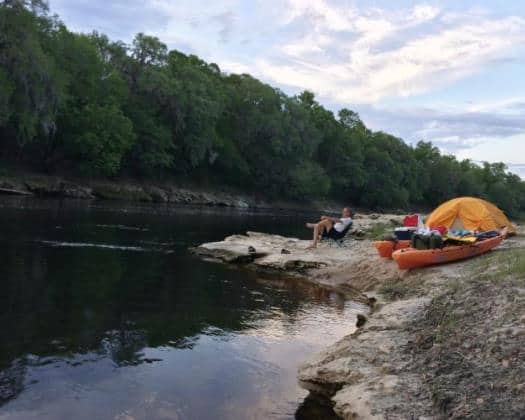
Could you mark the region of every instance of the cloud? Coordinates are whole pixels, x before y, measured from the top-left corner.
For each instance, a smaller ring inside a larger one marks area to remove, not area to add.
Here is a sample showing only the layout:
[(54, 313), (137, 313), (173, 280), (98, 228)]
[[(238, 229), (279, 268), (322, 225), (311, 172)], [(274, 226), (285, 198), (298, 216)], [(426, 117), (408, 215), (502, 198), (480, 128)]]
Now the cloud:
[(235, 20), (235, 14), (231, 11), (228, 11), (214, 15), (210, 19), (210, 21), (219, 25), (220, 28), (219, 33), (220, 41), (224, 43), (228, 42), (232, 33)]
[(387, 109), (370, 106), (361, 106), (359, 109), (364, 120), (371, 128), (378, 130), (387, 125), (397, 135), (413, 143), (419, 140), (430, 140), (442, 146), (450, 152), (460, 149), (471, 148), (492, 138), (502, 139), (519, 135), (525, 133), (525, 109), (521, 100), (517, 99), (497, 109), (485, 110), (469, 110), (458, 108), (441, 109), (426, 107)]
[(276, 54), (258, 58), (256, 66), (264, 77), (282, 85), (311, 90), (332, 101), (342, 103), (374, 103), (384, 98), (413, 96), (442, 87), (478, 71), (495, 62), (516, 58), (517, 47), (525, 45), (525, 20), (514, 16), (495, 18), (475, 12), (457, 17), (442, 13), (439, 9), (430, 6), (420, 5), (408, 10), (394, 13), (376, 9), (367, 11), (351, 10), (330, 6), (325, 1), (317, 2), (290, 0), (293, 7), (288, 23), (301, 19), (313, 29), (307, 35), (286, 41)]
[(251, 70), (251, 68), (246, 65), (239, 62), (227, 60), (221, 60), (220, 65), (220, 67), (221, 71), (225, 71), (231, 73), (239, 74), (243, 74), (244, 73), (249, 74)]
[(88, 31), (94, 28), (129, 42), (134, 34), (140, 31), (156, 35), (173, 48), (184, 48), (185, 52), (195, 53), (222, 66), (221, 62), (235, 62), (255, 75), (290, 91), (312, 89), (322, 100), (346, 104), (375, 103), (386, 98), (412, 96), (438, 89), (487, 67), (495, 62), (515, 59), (521, 46), (525, 48), (525, 19), (514, 16), (494, 16), (481, 10), (468, 10), (461, 13), (451, 13), (424, 2), (407, 8), (352, 7), (349, 2), (337, 0), (255, 0), (248, 5), (241, 0), (210, 2), (202, 0), (118, 0), (108, 3), (101, 0), (78, 0), (73, 8), (67, 0), (51, 0), (51, 9), (61, 14), (74, 29)]
[(518, 175), (525, 180), (525, 163), (521, 164), (508, 164), (510, 172), (514, 173)]
[(475, 161), (506, 162), (510, 171), (519, 175), (525, 179), (525, 164), (522, 159), (525, 154), (525, 113), (524, 100), (519, 98), (501, 103), (493, 107), (481, 107), (477, 110), (454, 108), (445, 109), (441, 108), (420, 107), (389, 109), (368, 105), (361, 105), (357, 108), (364, 122), (374, 130), (385, 130), (404, 139), (411, 144), (416, 144), (418, 140), (430, 141), (445, 153), (453, 154), (460, 159), (470, 159)]
[[(359, 111), (365, 122), (374, 129), (390, 132), (413, 143), (420, 139), (431, 140), (448, 152), (477, 159), (496, 159), (516, 163), (513, 156), (501, 154), (499, 145), (512, 144), (514, 149), (525, 152), (525, 105), (525, 97), (505, 97), (505, 93), (479, 94), (473, 90), (483, 90), (482, 72), (488, 69), (493, 75), (502, 63), (521, 63), (525, 49), (525, 19), (518, 8), (468, 9), (460, 2), (448, 7), (446, 2), (420, 3), (407, 7), (356, 7), (357, 2), (342, 0), (228, 0), (213, 3), (206, 0), (117, 0), (110, 2), (99, 0), (51, 0), (51, 10), (59, 14), (72, 30), (88, 32), (94, 29), (107, 33), (111, 38), (129, 42), (138, 31), (157, 36), (170, 47), (198, 55), (208, 61), (216, 62), (224, 71), (252, 74), (292, 94), (305, 89), (315, 91), (319, 101), (334, 108), (349, 107)], [(477, 77), (479, 82), (466, 94), (447, 94), (449, 98), (462, 98), (453, 106), (441, 96), (440, 90), (451, 86), (465, 88)], [(516, 80), (509, 81), (508, 86), (521, 86)]]
[(508, 164), (511, 171), (525, 178), (525, 165), (522, 160), (525, 155), (525, 110), (523, 106), (524, 100), (516, 97), (513, 101), (507, 101), (495, 107), (481, 107), (477, 110), (454, 108), (445, 109), (441, 108), (419, 107), (392, 109), (386, 109), (368, 105), (362, 105), (358, 107), (361, 116), (366, 124), (374, 130), (383, 130), (388, 127), (387, 131), (413, 144), (420, 140), (431, 141), (445, 153), (453, 154), (460, 159), (470, 159), (475, 161), (504, 162)]
[(146, 5), (140, 0), (115, 0), (110, 2), (99, 0), (76, 0), (72, 2), (68, 0), (50, 0), (51, 11), (58, 14), (61, 19), (65, 21), (68, 27), (72, 30), (80, 32), (91, 32), (95, 30), (109, 35), (113, 38), (130, 42), (134, 35), (139, 32), (151, 32), (151, 28), (162, 29), (170, 24), (170, 16), (164, 13), (159, 13), (158, 9), (152, 5)]

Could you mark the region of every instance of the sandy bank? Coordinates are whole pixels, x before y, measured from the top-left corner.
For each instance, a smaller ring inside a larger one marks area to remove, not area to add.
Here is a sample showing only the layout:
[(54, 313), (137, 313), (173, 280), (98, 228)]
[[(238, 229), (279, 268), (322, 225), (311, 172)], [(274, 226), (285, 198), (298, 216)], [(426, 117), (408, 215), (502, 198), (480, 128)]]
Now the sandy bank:
[(507, 241), (503, 247), (487, 255), (460, 263), (418, 270), (406, 274), (400, 279), (387, 282), (376, 288), (378, 303), (367, 324), (355, 333), (346, 337), (302, 366), (299, 371), (299, 379), (303, 387), (331, 402), (336, 412), (344, 419), (365, 418), (521, 418), (525, 409), (525, 278), (524, 237), (519, 236)]
[[(367, 238), (368, 233), (376, 225), (392, 227), (401, 222), (401, 217), (393, 215), (357, 215), (355, 229), (351, 231), (344, 247), (339, 247), (323, 241), (316, 250), (307, 249), (311, 241), (256, 232), (248, 232), (244, 235), (232, 235), (219, 242), (203, 244), (193, 249), (194, 253), (203, 257), (216, 259), (229, 264), (243, 264), (252, 269), (261, 271), (281, 273), (304, 278), (314, 283), (329, 287), (338, 288), (342, 291), (347, 290), (367, 291), (384, 282), (399, 277), (399, 271), (391, 262), (378, 259), (371, 239)], [(309, 233), (305, 230), (305, 237)]]
[[(379, 259), (370, 239), (352, 240), (346, 248), (331, 248), (325, 243), (315, 251), (307, 250), (308, 241), (259, 233), (249, 232), (245, 235), (234, 235), (220, 242), (202, 245), (194, 250), (197, 254), (221, 260), (227, 263), (243, 264), (252, 269), (277, 271), (302, 277), (321, 285), (360, 292), (377, 299), (373, 311), (365, 325), (302, 365), (298, 374), (300, 383), (314, 397), (334, 406), (335, 412), (343, 418), (489, 418), (503, 412), (503, 418), (519, 418), (525, 410), (525, 261), (525, 239), (523, 233), (507, 241), (498, 250), (481, 257), (459, 263), (401, 273), (392, 261)], [(357, 217), (357, 228), (364, 231), (379, 230), (373, 225), (392, 226), (400, 222), (400, 217), (391, 215)]]

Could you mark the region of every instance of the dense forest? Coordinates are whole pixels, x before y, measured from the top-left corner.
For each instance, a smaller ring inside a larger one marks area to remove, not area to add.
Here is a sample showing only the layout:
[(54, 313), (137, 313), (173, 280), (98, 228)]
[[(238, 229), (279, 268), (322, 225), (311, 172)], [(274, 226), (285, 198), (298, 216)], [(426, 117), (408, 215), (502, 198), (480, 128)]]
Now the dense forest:
[(330, 198), (369, 208), (405, 208), (411, 205), (432, 206), (457, 195), (480, 196), (494, 201), (514, 217), (525, 210), (525, 183), (516, 175), (508, 173), (504, 164), (478, 164), (443, 154), (429, 142), (421, 141), (414, 148), (390, 134), (368, 130), (355, 112), (343, 108), (335, 115), (316, 101), (313, 93), (307, 91), (292, 97), (246, 74), (225, 74), (215, 63), (208, 63), (195, 56), (169, 49), (157, 38), (138, 33), (130, 46), (99, 33), (81, 34), (70, 32), (57, 16), (52, 16), (44, 0), (2, 0), (0, 4), (0, 160), (50, 173), (73, 173), (79, 176), (102, 177), (122, 176), (156, 180), (175, 179), (207, 184), (228, 185), (244, 191), (258, 192), (267, 196), (295, 199)]

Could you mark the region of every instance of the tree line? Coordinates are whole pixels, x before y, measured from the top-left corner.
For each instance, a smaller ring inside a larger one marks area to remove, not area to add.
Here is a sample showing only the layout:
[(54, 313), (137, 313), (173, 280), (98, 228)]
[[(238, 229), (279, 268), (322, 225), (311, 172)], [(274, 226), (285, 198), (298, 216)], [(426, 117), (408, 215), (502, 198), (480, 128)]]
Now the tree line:
[(31, 167), (39, 171), (75, 173), (81, 176), (113, 177), (122, 176), (157, 179), (173, 178), (208, 184), (227, 185), (266, 196), (296, 199), (332, 198), (369, 208), (406, 208), (411, 205), (434, 206), (449, 198), (462, 195), (479, 196), (493, 201), (514, 216), (525, 211), (525, 183), (500, 163), (479, 165), (468, 160), (458, 161), (454, 156), (442, 154), (431, 142), (422, 141), (413, 147), (393, 135), (368, 129), (355, 112), (345, 108), (335, 114), (317, 102), (312, 92), (305, 91), (295, 96), (289, 96), (247, 74), (226, 74), (217, 65), (169, 48), (157, 38), (138, 33), (130, 46), (96, 32), (89, 34), (72, 33), (56, 16), (51, 16), (44, 0), (0, 0), (0, 155), (2, 160)]

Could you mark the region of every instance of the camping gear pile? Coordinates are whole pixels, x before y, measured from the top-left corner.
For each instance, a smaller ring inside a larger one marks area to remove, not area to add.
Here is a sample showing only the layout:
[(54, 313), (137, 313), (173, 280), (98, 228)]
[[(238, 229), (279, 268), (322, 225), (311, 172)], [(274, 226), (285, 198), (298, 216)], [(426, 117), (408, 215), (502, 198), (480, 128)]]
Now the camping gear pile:
[(394, 233), (385, 237), (383, 241), (375, 241), (374, 244), (379, 254), (383, 258), (391, 258), (394, 251), (407, 248), (411, 245), (411, 240), (413, 236), (418, 230), (424, 226), (420, 215), (409, 215), (404, 218), (403, 227), (395, 228)]
[(395, 229), (393, 236), (374, 243), (381, 257), (392, 258), (397, 261), (399, 268), (411, 268), (454, 261), (475, 256), (488, 251), (501, 243), (506, 235), (515, 233), (515, 228), (500, 209), (488, 202), (477, 198), (465, 197), (452, 200), (441, 205), (430, 215), (424, 225), (420, 215), (413, 215), (405, 217), (403, 227)]

